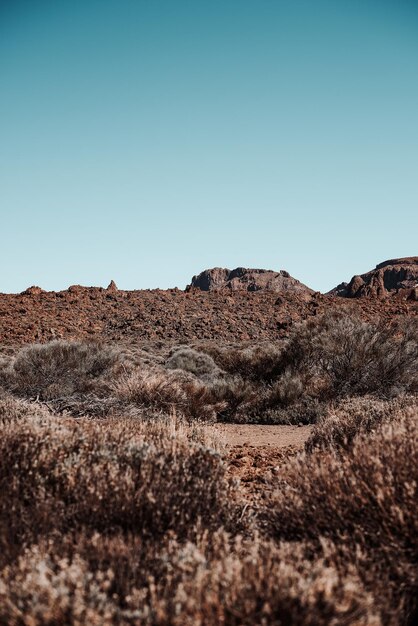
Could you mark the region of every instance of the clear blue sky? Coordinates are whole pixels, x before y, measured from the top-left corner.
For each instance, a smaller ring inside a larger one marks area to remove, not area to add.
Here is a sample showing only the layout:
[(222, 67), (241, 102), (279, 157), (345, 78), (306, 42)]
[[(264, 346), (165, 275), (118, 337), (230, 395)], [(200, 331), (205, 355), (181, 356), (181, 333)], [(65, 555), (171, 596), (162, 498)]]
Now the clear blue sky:
[(0, 209), (1, 213), (0, 292), (18, 292), (32, 284), (57, 291), (75, 283), (104, 286), (113, 278), (121, 289), (185, 286), (193, 274), (212, 266), (281, 268), (322, 292), (390, 257), (418, 255), (418, 3), (414, 0), (0, 0)]

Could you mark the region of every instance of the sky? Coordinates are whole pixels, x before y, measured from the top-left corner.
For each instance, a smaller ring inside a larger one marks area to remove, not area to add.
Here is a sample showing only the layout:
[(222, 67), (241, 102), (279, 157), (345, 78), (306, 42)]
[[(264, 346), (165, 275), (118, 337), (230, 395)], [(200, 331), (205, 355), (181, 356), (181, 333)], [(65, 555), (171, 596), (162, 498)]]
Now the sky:
[(49, 290), (62, 290), (73, 284), (106, 286), (112, 278), (121, 289), (184, 287), (200, 271), (213, 266), (283, 269), (316, 290), (325, 291), (391, 257), (418, 255), (418, 2), (412, 0), (34, 0), (0, 0), (0, 292), (19, 292), (34, 284)]

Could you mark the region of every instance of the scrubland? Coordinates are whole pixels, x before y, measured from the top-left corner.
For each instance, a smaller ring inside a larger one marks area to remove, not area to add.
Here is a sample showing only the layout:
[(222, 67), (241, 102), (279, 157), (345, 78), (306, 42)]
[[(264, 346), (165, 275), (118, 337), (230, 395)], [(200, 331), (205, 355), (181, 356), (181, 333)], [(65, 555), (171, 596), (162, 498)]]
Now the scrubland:
[[(407, 626), (418, 621), (418, 400), (418, 323), (409, 317), (390, 325), (363, 321), (340, 312), (316, 317), (294, 328), (288, 338), (275, 342), (242, 345), (193, 342), (181, 345), (105, 344), (60, 340), (3, 352), (0, 362), (0, 624), (29, 626), (54, 625), (296, 625)], [(229, 465), (229, 451), (208, 424), (220, 422), (314, 425), (304, 450), (282, 459), (276, 473), (266, 477), (265, 497), (255, 503), (241, 488)]]

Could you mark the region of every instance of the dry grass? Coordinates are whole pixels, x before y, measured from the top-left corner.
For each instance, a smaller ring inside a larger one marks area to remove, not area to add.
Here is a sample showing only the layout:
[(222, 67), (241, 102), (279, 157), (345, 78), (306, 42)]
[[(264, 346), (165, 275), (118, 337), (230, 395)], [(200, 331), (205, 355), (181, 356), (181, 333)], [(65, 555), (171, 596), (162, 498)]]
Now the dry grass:
[(324, 414), (319, 417), (306, 444), (306, 449), (309, 453), (316, 449), (343, 448), (351, 447), (357, 436), (375, 432), (381, 426), (398, 420), (409, 415), (413, 417), (418, 411), (418, 397), (412, 396), (401, 396), (388, 400), (382, 400), (371, 396), (367, 396), (343, 399), (328, 406)]
[(61, 533), (82, 528), (100, 532), (140, 532), (142, 536), (160, 536), (172, 529), (181, 538), (190, 538), (199, 524), (210, 529), (229, 522), (234, 512), (232, 488), (225, 476), (225, 466), (218, 452), (199, 443), (196, 428), (190, 441), (179, 430), (160, 423), (146, 423), (136, 420), (117, 420), (102, 422), (34, 418), (30, 420), (7, 421), (1, 425), (0, 452), (0, 544), (2, 558), (46, 534)]
[(415, 610), (418, 590), (418, 520), (416, 513), (418, 497), (418, 417), (415, 409), (414, 415), (407, 414), (371, 435), (358, 436), (350, 449), (318, 453), (302, 458), (291, 464), (277, 486), (277, 490), (265, 514), (270, 533), (277, 539), (289, 541), (307, 541), (317, 545), (319, 551), (324, 540), (332, 542), (336, 547), (338, 557), (335, 563), (338, 568), (348, 561), (355, 564), (365, 588), (372, 593), (382, 614), (384, 624), (396, 624), (413, 623), (411, 615)]
[(143, 409), (152, 408), (167, 413), (174, 410), (187, 418), (207, 421), (216, 419), (217, 412), (221, 410), (224, 405), (221, 399), (215, 398), (208, 387), (192, 377), (182, 373), (154, 369), (150, 371), (135, 371), (116, 380), (112, 388), (114, 395), (126, 405), (132, 405)]
[(40, 626), (58, 624), (213, 626), (224, 624), (229, 626), (252, 625), (279, 626), (290, 624), (308, 626), (379, 626), (383, 623), (375, 611), (373, 597), (363, 587), (354, 567), (348, 565), (344, 573), (333, 568), (334, 548), (324, 547), (323, 555), (313, 564), (307, 557), (310, 548), (304, 545), (276, 544), (256, 537), (249, 541), (233, 539), (222, 531), (218, 531), (209, 539), (203, 534), (194, 542), (181, 543), (173, 536), (156, 547), (147, 545), (136, 538), (93, 536), (90, 540), (66, 537), (57, 542), (41, 543), (25, 551), (15, 564), (3, 570), (3, 582), (0, 588), (0, 621), (11, 625)]
[(28, 403), (3, 398), (0, 432), (0, 623), (12, 626), (77, 625), (216, 625), (384, 626), (413, 625), (418, 578), (417, 510), (418, 424), (407, 413), (381, 431), (357, 437), (349, 450), (315, 452), (282, 467), (273, 497), (257, 515), (237, 499), (238, 492), (227, 477), (227, 467), (220, 444), (209, 429), (172, 418), (154, 421), (135, 419), (77, 420), (53, 417), (43, 408), (28, 413)]

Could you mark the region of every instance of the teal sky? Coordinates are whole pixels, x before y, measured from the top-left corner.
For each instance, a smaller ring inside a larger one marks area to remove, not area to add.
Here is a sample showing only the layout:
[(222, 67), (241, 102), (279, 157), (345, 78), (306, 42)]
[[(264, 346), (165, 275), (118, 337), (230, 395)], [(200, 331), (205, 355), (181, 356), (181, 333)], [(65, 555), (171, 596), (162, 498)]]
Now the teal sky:
[(322, 292), (390, 257), (418, 255), (418, 6), (415, 0), (49, 0), (0, 0), (0, 209), (1, 213), (0, 292), (18, 292), (33, 284), (58, 291), (76, 283), (104, 286), (113, 278), (121, 289), (185, 286), (193, 274), (211, 266), (280, 268)]

